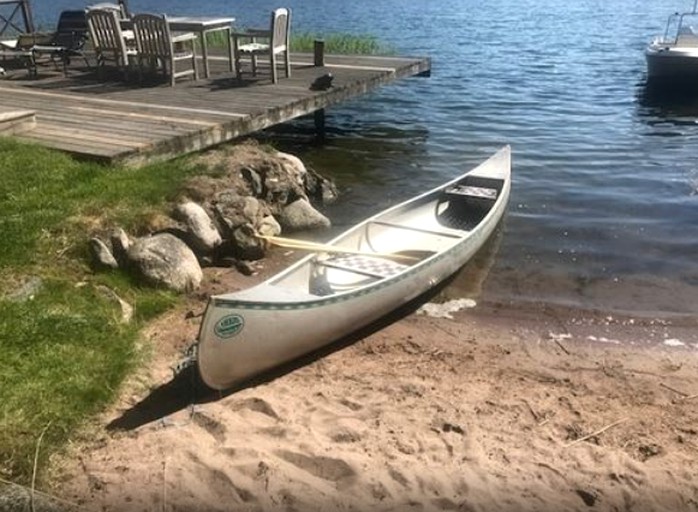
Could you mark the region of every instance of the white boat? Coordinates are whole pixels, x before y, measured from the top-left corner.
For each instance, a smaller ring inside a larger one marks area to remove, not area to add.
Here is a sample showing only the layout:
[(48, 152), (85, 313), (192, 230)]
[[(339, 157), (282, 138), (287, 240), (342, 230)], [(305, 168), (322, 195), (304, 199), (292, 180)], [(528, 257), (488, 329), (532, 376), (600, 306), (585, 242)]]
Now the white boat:
[(490, 236), (504, 214), (510, 194), (511, 159), (509, 146), (505, 146), (486, 161), (460, 177), (367, 219), (325, 244), (313, 244), (285, 239), (291, 246), (315, 251), (285, 270), (262, 283), (246, 290), (211, 297), (199, 330), (196, 359), (200, 376), (209, 387), (221, 390), (240, 384), (258, 374), (295, 359), (343, 337), (375, 321), (419, 296), (453, 274), (471, 258)]
[(672, 14), (669, 18), (663, 35), (655, 38), (649, 45), (645, 52), (647, 64), (647, 74), (648, 80), (660, 80), (683, 81), (698, 80), (698, 12), (696, 11), (698, 0), (694, 0), (693, 10), (689, 12), (677, 13)]

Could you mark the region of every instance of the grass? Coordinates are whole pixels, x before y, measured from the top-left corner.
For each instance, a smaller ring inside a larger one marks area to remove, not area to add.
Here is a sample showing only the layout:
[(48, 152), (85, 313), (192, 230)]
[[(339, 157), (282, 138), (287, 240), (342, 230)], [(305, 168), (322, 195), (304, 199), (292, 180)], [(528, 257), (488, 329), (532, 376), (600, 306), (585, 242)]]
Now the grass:
[(313, 52), (315, 39), (324, 41), (326, 53), (331, 54), (366, 55), (387, 55), (396, 53), (393, 49), (381, 42), (376, 37), (369, 35), (333, 34), (320, 34), (307, 32), (303, 33), (293, 34), (291, 42), (291, 51), (298, 52)]
[[(290, 45), (291, 51), (305, 53), (314, 51), (314, 40), (323, 40), (325, 44), (325, 51), (329, 54), (374, 55), (389, 55), (394, 54), (395, 50), (380, 41), (374, 36), (369, 35), (335, 34), (326, 34), (306, 32), (292, 33)], [(220, 32), (214, 32), (208, 35), (207, 44), (212, 47), (223, 47), (227, 45), (225, 34)]]
[[(139, 169), (108, 168), (98, 164), (79, 162), (64, 154), (4, 138), (0, 138), (0, 315), (0, 477), (24, 484), (30, 481), (34, 464), (34, 453), (39, 435), (45, 429), (38, 466), (42, 468), (50, 455), (60, 449), (75, 430), (112, 400), (125, 376), (139, 363), (138, 336), (144, 324), (177, 303), (179, 297), (169, 292), (140, 286), (126, 275), (118, 272), (96, 273), (90, 269), (86, 248), (90, 232), (119, 224), (132, 233), (155, 211), (164, 209), (168, 201), (174, 199), (183, 180), (197, 171), (185, 160), (156, 164)], [(107, 286), (132, 305), (137, 313), (130, 324), (120, 323), (120, 306), (100, 292), (100, 286)], [(42, 283), (27, 298), (18, 301), (15, 293), (27, 282)]]

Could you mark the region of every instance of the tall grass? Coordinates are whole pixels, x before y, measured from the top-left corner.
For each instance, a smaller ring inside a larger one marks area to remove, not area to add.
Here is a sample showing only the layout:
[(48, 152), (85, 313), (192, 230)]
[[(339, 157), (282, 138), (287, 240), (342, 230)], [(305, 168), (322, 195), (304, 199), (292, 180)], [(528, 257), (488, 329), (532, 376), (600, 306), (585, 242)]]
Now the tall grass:
[(303, 33), (293, 34), (291, 41), (291, 51), (298, 52), (313, 52), (315, 39), (324, 41), (326, 53), (335, 54), (362, 55), (386, 55), (395, 53), (393, 49), (378, 40), (375, 36), (367, 35), (336, 34), (324, 34), (307, 32)]
[[(126, 276), (118, 273), (95, 273), (90, 268), (85, 249), (90, 231), (118, 224), (134, 231), (153, 210), (163, 208), (176, 194), (183, 180), (196, 171), (184, 161), (167, 162), (138, 169), (108, 168), (92, 163), (78, 162), (64, 154), (0, 137), (0, 302), (0, 477), (26, 484), (31, 477), (37, 438), (45, 430), (38, 467), (43, 467), (47, 457), (61, 447), (75, 429), (112, 399), (124, 377), (139, 359), (136, 340), (144, 323), (177, 303), (175, 294), (141, 287)], [(136, 314), (131, 324), (120, 323), (120, 307), (99, 290), (106, 285), (134, 307)], [(41, 283), (23, 294), (18, 294), (26, 283)]]
[[(327, 34), (307, 32), (292, 33), (290, 45), (291, 51), (303, 53), (314, 51), (314, 40), (324, 40), (326, 53), (335, 54), (366, 55), (390, 55), (395, 53), (394, 49), (382, 42), (376, 37), (371, 35), (358, 35), (335, 33)], [(227, 41), (224, 32), (214, 32), (207, 35), (207, 44), (212, 47), (226, 47)]]

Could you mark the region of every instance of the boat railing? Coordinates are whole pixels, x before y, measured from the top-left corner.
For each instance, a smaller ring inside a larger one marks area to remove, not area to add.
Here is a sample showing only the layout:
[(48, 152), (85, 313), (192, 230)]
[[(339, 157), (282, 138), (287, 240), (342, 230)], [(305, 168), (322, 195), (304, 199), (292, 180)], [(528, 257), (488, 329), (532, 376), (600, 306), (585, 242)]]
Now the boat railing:
[(691, 19), (698, 23), (698, 12), (694, 11), (681, 13), (677, 12), (669, 16), (663, 36), (658, 41), (659, 44), (692, 46), (698, 46), (698, 35), (693, 27), (690, 23)]

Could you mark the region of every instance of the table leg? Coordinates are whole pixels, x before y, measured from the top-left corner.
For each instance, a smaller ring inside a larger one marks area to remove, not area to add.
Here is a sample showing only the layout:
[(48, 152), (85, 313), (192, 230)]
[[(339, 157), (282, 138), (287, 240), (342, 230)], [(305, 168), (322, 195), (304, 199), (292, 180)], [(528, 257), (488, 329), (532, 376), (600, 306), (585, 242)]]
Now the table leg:
[(226, 27), (229, 59), (229, 68), (231, 72), (234, 70), (234, 58), (232, 40), (232, 27)]

